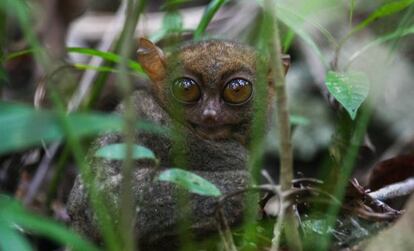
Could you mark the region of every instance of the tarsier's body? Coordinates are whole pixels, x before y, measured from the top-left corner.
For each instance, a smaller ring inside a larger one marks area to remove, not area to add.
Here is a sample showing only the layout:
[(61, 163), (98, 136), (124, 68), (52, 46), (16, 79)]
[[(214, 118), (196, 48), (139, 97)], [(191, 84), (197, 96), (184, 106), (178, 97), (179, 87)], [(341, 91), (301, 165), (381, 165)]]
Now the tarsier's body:
[[(142, 132), (137, 134), (136, 142), (153, 150), (160, 160), (159, 167), (146, 163), (137, 163), (134, 172), (134, 186), (131, 190), (136, 200), (137, 210), (135, 226), (138, 241), (143, 248), (151, 249), (163, 238), (168, 238), (177, 234), (177, 224), (184, 217), (190, 217), (191, 232), (199, 236), (217, 230), (214, 217), (215, 199), (197, 195), (191, 195), (187, 206), (179, 210), (176, 197), (177, 189), (175, 185), (155, 180), (159, 173), (169, 167), (177, 166), (176, 159), (185, 159), (185, 168), (205, 178), (217, 186), (223, 194), (246, 188), (251, 180), (247, 168), (247, 146), (249, 142), (250, 128), (253, 119), (256, 84), (256, 51), (250, 47), (231, 42), (211, 41), (185, 45), (166, 57), (160, 49), (147, 40), (141, 39), (138, 60), (152, 81), (151, 91), (137, 91), (133, 96), (133, 104), (138, 117), (175, 130), (179, 133), (184, 143), (177, 144), (166, 136)], [(72, 191), (68, 205), (74, 228), (92, 238), (99, 241), (100, 236), (87, 201), (87, 196), (79, 178)], [(118, 208), (121, 162), (92, 158), (91, 164), (98, 180), (104, 189), (109, 201), (114, 207)], [(240, 222), (243, 216), (243, 196), (237, 196), (228, 200), (224, 206), (224, 212), (230, 225), (234, 225)], [(122, 142), (122, 136), (114, 134), (110, 134), (100, 138), (92, 151), (105, 145)], [(266, 112), (270, 106), (273, 95), (272, 88), (268, 88), (263, 101)], [(120, 111), (125, 110), (121, 104)]]

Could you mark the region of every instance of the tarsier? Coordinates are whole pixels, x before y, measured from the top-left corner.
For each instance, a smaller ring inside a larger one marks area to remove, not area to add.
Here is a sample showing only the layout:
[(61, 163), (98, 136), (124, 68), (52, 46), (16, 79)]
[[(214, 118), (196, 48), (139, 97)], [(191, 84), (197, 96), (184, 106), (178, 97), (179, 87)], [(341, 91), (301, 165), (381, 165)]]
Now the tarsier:
[[(274, 91), (269, 72), (266, 80), (258, 84), (256, 66), (260, 57), (254, 48), (234, 42), (216, 40), (185, 44), (167, 55), (147, 39), (139, 39), (138, 61), (151, 80), (151, 90), (138, 90), (133, 95), (133, 104), (137, 117), (166, 127), (175, 128), (183, 140), (180, 144), (175, 144), (173, 139), (168, 136), (141, 131), (137, 133), (135, 142), (153, 150), (159, 160), (159, 165), (136, 162), (133, 173), (134, 185), (131, 190), (135, 198), (136, 212), (134, 228), (139, 245), (142, 250), (153, 250), (165, 247), (171, 250), (171, 244), (167, 240), (173, 239), (178, 233), (177, 226), (183, 218), (190, 219), (190, 231), (197, 238), (216, 231), (217, 227), (214, 215), (216, 207), (215, 198), (191, 194), (188, 204), (183, 208), (177, 206), (177, 185), (158, 181), (157, 176), (168, 167), (178, 166), (175, 160), (182, 156), (185, 160), (185, 169), (201, 176), (214, 184), (225, 194), (246, 188), (250, 182), (250, 176), (247, 165), (251, 126), (255, 110), (254, 104), (257, 99), (257, 84), (266, 85), (266, 93), (261, 97), (265, 115), (269, 117), (273, 105)], [(79, 177), (71, 193), (68, 204), (68, 210), (71, 217), (72, 225), (76, 230), (98, 242), (101, 238), (95, 221), (93, 211), (89, 208), (87, 193)], [(119, 209), (119, 196), (122, 162), (91, 157), (90, 161), (98, 183), (111, 206)], [(223, 209), (229, 225), (234, 226), (243, 220), (244, 196), (235, 196), (225, 202)], [(123, 141), (121, 134), (108, 134), (98, 139), (91, 152), (109, 144), (119, 143)], [(118, 109), (121, 113), (126, 108), (121, 104)]]

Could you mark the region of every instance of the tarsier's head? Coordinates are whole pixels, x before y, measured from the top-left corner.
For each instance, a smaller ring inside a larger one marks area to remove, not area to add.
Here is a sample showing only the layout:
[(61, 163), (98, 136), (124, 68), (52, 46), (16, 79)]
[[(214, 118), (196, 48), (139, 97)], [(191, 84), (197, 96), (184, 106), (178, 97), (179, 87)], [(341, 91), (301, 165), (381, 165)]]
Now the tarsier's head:
[[(256, 68), (258, 57), (254, 48), (234, 42), (214, 40), (188, 44), (181, 47), (167, 55), (150, 41), (142, 38), (139, 42), (138, 60), (152, 82), (152, 89), (161, 106), (187, 127), (203, 138), (213, 140), (234, 139), (247, 144), (249, 131), (254, 111), (253, 105), (258, 96), (257, 92), (258, 86)], [(262, 101), (267, 108), (271, 107), (272, 100), (274, 96), (274, 88), (269, 88), (272, 82), (271, 78), (266, 78), (266, 86)], [(282, 62), (288, 70), (288, 58)]]

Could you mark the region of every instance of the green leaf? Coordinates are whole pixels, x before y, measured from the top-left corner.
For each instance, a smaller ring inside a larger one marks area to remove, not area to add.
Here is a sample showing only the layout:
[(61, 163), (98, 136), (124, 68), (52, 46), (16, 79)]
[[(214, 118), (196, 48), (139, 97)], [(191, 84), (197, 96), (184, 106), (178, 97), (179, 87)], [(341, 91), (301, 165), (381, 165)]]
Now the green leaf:
[(369, 89), (369, 80), (365, 73), (359, 72), (353, 72), (341, 73), (337, 72), (329, 71), (326, 78), (325, 83), (329, 91), (335, 98), (348, 112), (351, 118), (355, 119), (358, 108), (359, 108), (368, 95)]
[(169, 31), (177, 32), (183, 28), (183, 24), (182, 15), (177, 11), (171, 11), (167, 12), (163, 19), (163, 24), (162, 26), (164, 30)]
[[(61, 121), (57, 113), (50, 111), (41, 111), (35, 110), (26, 106), (0, 102), (0, 154), (32, 146), (39, 145), (43, 142), (48, 142), (61, 139), (65, 136)], [(97, 113), (75, 113), (67, 115), (67, 119), (75, 135), (82, 136), (94, 135), (99, 133), (111, 131), (121, 131), (124, 123), (122, 117), (115, 115), (109, 115)], [(169, 132), (167, 129), (149, 122), (139, 121), (135, 126), (141, 130), (157, 133), (168, 134)]]
[(227, 2), (227, 0), (212, 0), (205, 10), (199, 24), (198, 25), (194, 34), (194, 39), (199, 41), (202, 37), (208, 25), (216, 13), (220, 8), (223, 4)]
[(367, 26), (374, 21), (380, 18), (394, 14), (403, 10), (413, 3), (414, 3), (414, 0), (401, 0), (399, 1), (394, 1), (387, 3), (380, 7), (372, 13), (369, 17), (364, 20), (353, 29), (350, 33), (351, 34), (361, 30)]
[(159, 180), (177, 184), (189, 191), (196, 194), (208, 196), (212, 196), (216, 197), (221, 196), (220, 190), (213, 184), (207, 180), (195, 174), (185, 170), (177, 168), (172, 168), (167, 170), (166, 170), (159, 175)]
[[(103, 147), (97, 150), (95, 154), (96, 157), (100, 157), (115, 160), (123, 160), (126, 158), (127, 146), (126, 144), (112, 144)], [(134, 145), (136, 144), (132, 145), (132, 159), (138, 160), (141, 159), (151, 159), (155, 160), (156, 159), (155, 155), (152, 150), (140, 145)]]
[[(11, 226), (17, 226), (43, 236), (50, 238), (50, 239), (69, 247), (74, 250), (99, 250), (92, 244), (85, 240), (65, 226), (57, 223), (46, 218), (37, 216), (26, 211), (17, 201), (9, 199), (5, 197), (0, 197), (0, 221)], [(24, 241), (15, 235), (8, 235), (17, 240), (16, 244), (21, 244), (23, 248), (18, 250), (31, 250), (29, 249), (24, 249)], [(1, 239), (5, 237), (4, 235), (0, 235), (0, 242), (4, 242)], [(10, 246), (3, 250), (11, 250), (10, 248), (15, 246)]]
[(13, 229), (9, 226), (3, 221), (2, 221), (0, 217), (0, 250), (21, 251), (28, 251), (32, 250), (28, 241), (20, 234), (14, 229)]
[[(112, 62), (118, 63), (121, 61), (121, 57), (118, 55), (114, 53), (110, 52), (105, 52), (93, 49), (87, 48), (69, 47), (71, 48), (67, 48), (68, 52), (73, 53), (77, 53), (86, 55), (91, 56), (96, 56)], [(132, 60), (128, 60), (128, 66), (133, 70), (138, 73), (144, 73), (144, 72), (141, 66), (136, 62)]]
[(309, 118), (303, 116), (297, 115), (292, 115), (294, 114), (290, 115), (290, 122), (292, 125), (305, 126), (310, 124), (310, 122)]

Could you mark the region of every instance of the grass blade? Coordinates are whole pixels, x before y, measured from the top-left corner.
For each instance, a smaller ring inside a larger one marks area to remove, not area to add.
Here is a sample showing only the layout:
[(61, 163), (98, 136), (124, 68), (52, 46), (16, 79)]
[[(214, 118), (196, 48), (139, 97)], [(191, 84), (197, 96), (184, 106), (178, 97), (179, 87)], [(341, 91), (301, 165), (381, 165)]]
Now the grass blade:
[(227, 2), (226, 0), (212, 0), (205, 10), (200, 22), (198, 25), (194, 34), (194, 39), (199, 41), (202, 37), (208, 25), (216, 13), (220, 8), (223, 4)]
[[(59, 115), (54, 112), (48, 111), (38, 111), (26, 106), (0, 102), (0, 124), (2, 125), (0, 131), (0, 154), (18, 150), (37, 145), (39, 145), (43, 142), (50, 142), (55, 140), (59, 140), (67, 136), (59, 120)], [(119, 131), (123, 128), (124, 122), (121, 116), (113, 115), (106, 115), (98, 113), (74, 113), (67, 116), (68, 123), (73, 127), (77, 136), (85, 136), (97, 134), (102, 132), (115, 131)], [(136, 127), (142, 130), (163, 133), (167, 133), (167, 131), (160, 127), (143, 121), (138, 121)]]
[(391, 40), (398, 39), (402, 37), (414, 34), (414, 26), (412, 26), (406, 29), (399, 29), (393, 33), (382, 36), (374, 40), (367, 44), (357, 51), (350, 57), (347, 65), (346, 68), (348, 68), (352, 62), (358, 58), (358, 57), (371, 48), (375, 46), (386, 42)]
[[(77, 53), (86, 55), (91, 56), (95, 56), (100, 57), (108, 61), (118, 63), (122, 60), (120, 56), (114, 53), (110, 52), (105, 52), (94, 49), (87, 48), (71, 47), (66, 49), (69, 51), (67, 52), (72, 53)], [(129, 68), (130, 68), (136, 72), (144, 74), (144, 73), (140, 65), (136, 62), (132, 60), (128, 60), (128, 64)]]
[(340, 45), (344, 44), (353, 34), (363, 29), (369, 25), (374, 21), (381, 18), (392, 15), (403, 10), (409, 6), (414, 3), (414, 0), (401, 0), (397, 1), (393, 1), (385, 4), (380, 7), (370, 15), (364, 20), (356, 26), (341, 40)]
[[(37, 216), (28, 212), (16, 201), (4, 197), (0, 199), (0, 205), (2, 205), (0, 212), (0, 221), (2, 220), (11, 225), (15, 224), (23, 228), (40, 235), (45, 236), (55, 241), (71, 248), (74, 250), (89, 250), (93, 251), (98, 250), (95, 246), (70, 230), (65, 226), (42, 217)], [(24, 249), (26, 245), (22, 239), (14, 235), (8, 235), (18, 241), (14, 244), (20, 244), (23, 249), (15, 249), (18, 250), (31, 250), (29, 249)], [(6, 250), (10, 250), (10, 248), (15, 246), (9, 246)]]

